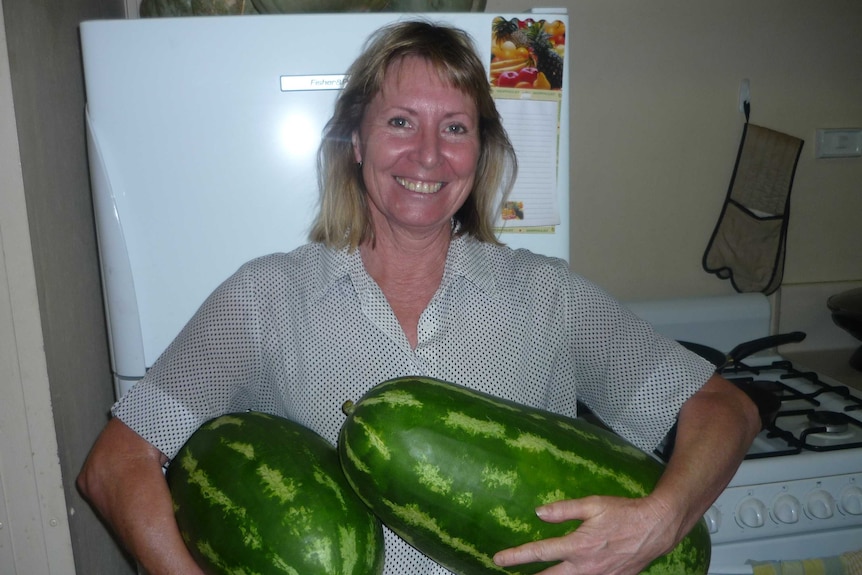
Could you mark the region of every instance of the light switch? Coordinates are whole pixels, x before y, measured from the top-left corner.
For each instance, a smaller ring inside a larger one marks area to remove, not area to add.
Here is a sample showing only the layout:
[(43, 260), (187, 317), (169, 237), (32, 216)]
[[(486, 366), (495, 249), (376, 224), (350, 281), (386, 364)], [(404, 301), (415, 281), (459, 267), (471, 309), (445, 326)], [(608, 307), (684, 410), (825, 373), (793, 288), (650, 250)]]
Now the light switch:
[(839, 129), (818, 129), (816, 132), (816, 158), (822, 158), (858, 157), (862, 155), (862, 129), (854, 128), (841, 128)]

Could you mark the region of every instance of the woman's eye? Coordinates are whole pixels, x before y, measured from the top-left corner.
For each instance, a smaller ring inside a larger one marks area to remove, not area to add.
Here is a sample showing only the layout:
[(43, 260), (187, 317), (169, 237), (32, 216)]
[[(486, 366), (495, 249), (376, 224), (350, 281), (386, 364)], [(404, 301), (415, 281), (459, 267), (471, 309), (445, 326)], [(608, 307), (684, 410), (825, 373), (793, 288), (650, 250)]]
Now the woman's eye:
[(453, 134), (462, 134), (468, 132), (465, 126), (461, 124), (453, 124), (446, 127), (446, 132)]
[(404, 118), (397, 117), (390, 120), (390, 124), (395, 127), (407, 127), (409, 124), (408, 120)]

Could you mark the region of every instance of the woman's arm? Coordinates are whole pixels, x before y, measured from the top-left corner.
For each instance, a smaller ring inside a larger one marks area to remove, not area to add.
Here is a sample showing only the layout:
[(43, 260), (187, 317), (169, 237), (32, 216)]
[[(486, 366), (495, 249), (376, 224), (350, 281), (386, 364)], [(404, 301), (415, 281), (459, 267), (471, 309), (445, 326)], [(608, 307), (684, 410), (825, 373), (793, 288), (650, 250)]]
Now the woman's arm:
[(718, 375), (713, 375), (702, 388), (687, 400), (680, 411), (674, 452), (657, 486), (649, 496), (639, 499), (597, 496), (553, 503), (539, 508), (537, 512), (544, 521), (559, 522), (576, 519), (584, 521), (577, 530), (563, 537), (535, 542), (502, 551), (494, 557), (498, 565), (505, 566), (541, 561), (563, 561), (542, 573), (590, 575), (636, 575), (654, 559), (670, 551), (688, 533), (730, 481), (761, 426), (757, 408), (744, 393)]
[(757, 408), (747, 395), (719, 375), (713, 375), (707, 383), (684, 404), (679, 414), (678, 429), (674, 450), (666, 470), (651, 496), (674, 509), (682, 520), (675, 540), (675, 544), (693, 527), (729, 483), (761, 427), (761, 419)]
[(186, 549), (174, 519), (171, 498), (162, 468), (167, 459), (162, 453), (115, 417), (107, 424), (94, 445), (77, 479), (77, 485), (84, 496), (107, 522), (126, 547), (150, 575), (204, 575)]

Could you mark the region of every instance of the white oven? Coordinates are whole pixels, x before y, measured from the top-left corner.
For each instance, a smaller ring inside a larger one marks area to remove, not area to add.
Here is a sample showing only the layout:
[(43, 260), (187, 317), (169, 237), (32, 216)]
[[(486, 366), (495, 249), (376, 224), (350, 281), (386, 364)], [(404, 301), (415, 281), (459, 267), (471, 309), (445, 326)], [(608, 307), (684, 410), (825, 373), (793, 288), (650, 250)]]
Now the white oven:
[[(739, 386), (766, 390), (776, 406), (769, 419), (771, 423), (760, 433), (732, 481), (705, 515), (713, 543), (710, 575), (752, 574), (752, 561), (789, 561), (832, 557), (862, 549), (862, 393), (825, 376), (792, 364), (771, 348), (720, 368), (723, 375)], [(771, 321), (768, 301), (761, 295), (741, 295), (726, 297), (675, 301), (630, 303), (630, 307), (664, 334), (679, 340), (701, 343), (722, 350), (731, 350), (740, 343), (769, 335)]]

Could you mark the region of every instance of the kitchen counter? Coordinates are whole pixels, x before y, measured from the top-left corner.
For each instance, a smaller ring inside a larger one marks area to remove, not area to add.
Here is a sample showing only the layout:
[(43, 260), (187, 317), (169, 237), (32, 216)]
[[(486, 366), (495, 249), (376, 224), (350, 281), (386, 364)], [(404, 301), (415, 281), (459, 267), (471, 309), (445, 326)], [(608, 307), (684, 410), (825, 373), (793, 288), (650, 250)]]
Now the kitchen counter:
[(807, 369), (829, 377), (843, 384), (854, 388), (862, 393), (862, 371), (856, 370), (847, 363), (855, 348), (847, 349), (817, 350), (790, 352), (783, 352), (782, 355), (793, 363), (795, 367)]

